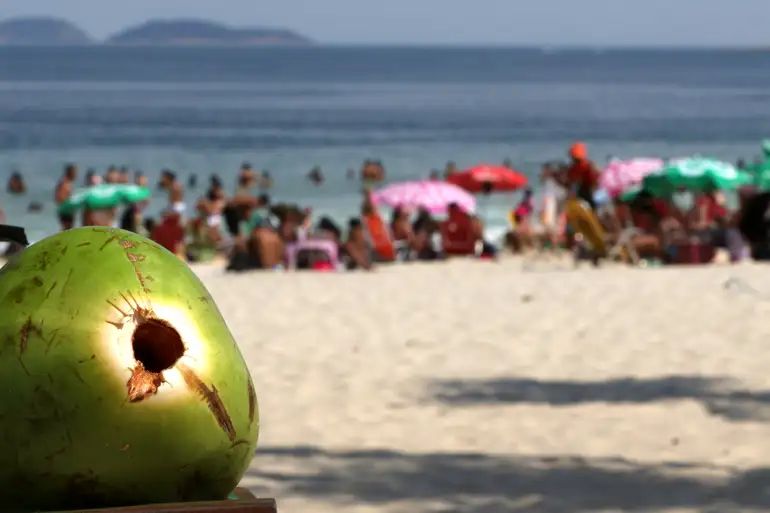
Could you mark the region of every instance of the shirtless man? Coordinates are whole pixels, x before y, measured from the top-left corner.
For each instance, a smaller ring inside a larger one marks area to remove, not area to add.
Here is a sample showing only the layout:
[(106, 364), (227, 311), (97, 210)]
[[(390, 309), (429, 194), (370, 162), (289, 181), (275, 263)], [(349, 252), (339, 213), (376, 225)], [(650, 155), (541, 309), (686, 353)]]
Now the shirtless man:
[[(76, 165), (72, 164), (68, 164), (65, 168), (62, 178), (57, 183), (54, 194), (54, 198), (57, 205), (61, 204), (71, 196), (74, 188), (74, 182), (77, 178), (78, 169)], [(74, 224), (74, 215), (70, 214), (65, 214), (59, 213), (59, 220), (62, 231), (73, 228)]]
[(243, 181), (249, 183), (251, 188), (257, 183), (258, 177), (252, 166), (249, 162), (243, 162), (240, 169), (238, 177), (239, 182)]
[(130, 175), (130, 173), (127, 167), (121, 167), (117, 172), (117, 183), (123, 184), (127, 184), (131, 182)]
[(104, 178), (104, 182), (110, 184), (120, 183), (120, 173), (118, 169), (114, 166), (110, 166), (107, 171)]
[(169, 203), (169, 207), (182, 216), (185, 212), (184, 193), (184, 187), (182, 183), (178, 181), (175, 173), (169, 170), (164, 170), (161, 175), (160, 184), (162, 188), (168, 192)]
[(244, 171), (243, 170), (238, 174), (238, 179), (237, 188), (235, 193), (235, 197), (251, 196), (251, 191), (257, 182), (257, 178), (252, 170)]
[(89, 168), (85, 177), (84, 183), (86, 187), (89, 187), (101, 184), (102, 182), (102, 177), (97, 174), (95, 170)]

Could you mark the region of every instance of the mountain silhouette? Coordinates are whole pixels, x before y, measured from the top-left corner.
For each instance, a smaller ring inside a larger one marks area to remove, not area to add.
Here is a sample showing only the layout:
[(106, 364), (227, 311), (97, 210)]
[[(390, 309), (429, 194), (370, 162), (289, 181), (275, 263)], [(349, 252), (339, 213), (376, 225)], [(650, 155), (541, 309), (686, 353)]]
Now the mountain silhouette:
[(29, 46), (33, 45), (48, 46), (69, 45), (74, 46), (95, 44), (95, 40), (84, 31), (75, 25), (65, 20), (52, 17), (25, 17), (0, 21), (0, 45), (8, 45)]
[(107, 39), (107, 44), (122, 45), (224, 45), (239, 46), (262, 45), (298, 45), (312, 44), (311, 40), (290, 30), (271, 28), (236, 28), (202, 20), (151, 20), (138, 26), (129, 28)]

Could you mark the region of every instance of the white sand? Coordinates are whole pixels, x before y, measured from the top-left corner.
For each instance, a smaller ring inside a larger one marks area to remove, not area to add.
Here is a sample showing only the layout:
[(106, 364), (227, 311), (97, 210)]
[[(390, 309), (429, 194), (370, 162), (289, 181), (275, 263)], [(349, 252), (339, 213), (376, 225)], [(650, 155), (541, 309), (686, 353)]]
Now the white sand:
[(548, 270), (543, 264), (526, 273), (519, 262), (511, 260), (497, 264), (469, 261), (383, 268), (372, 274), (259, 273), (233, 276), (214, 268), (197, 268), (240, 342), (256, 382), (262, 417), (260, 448), (243, 483), (262, 496), (277, 497), (280, 510), (299, 513), (392, 511), (523, 512), (612, 511), (770, 511), (770, 462), (770, 268), (756, 265), (655, 269)]
[(618, 266), (600, 270), (540, 264), (527, 271), (516, 259), (497, 263), (459, 261), (443, 264), (394, 266), (370, 274), (270, 273), (227, 275), (218, 267), (197, 267), (240, 343), (255, 380), (260, 401), (262, 428), (259, 448), (243, 484), (262, 496), (278, 498), (281, 513), (445, 511), (460, 513), (526, 512), (531, 513), (648, 511), (720, 513), (770, 511), (770, 268), (754, 264), (692, 268), (634, 269)]

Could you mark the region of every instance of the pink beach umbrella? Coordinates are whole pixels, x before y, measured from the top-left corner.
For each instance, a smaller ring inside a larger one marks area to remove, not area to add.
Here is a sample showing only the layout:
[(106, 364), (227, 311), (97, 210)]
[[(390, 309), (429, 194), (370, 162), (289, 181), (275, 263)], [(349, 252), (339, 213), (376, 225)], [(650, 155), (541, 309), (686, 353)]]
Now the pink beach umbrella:
[(458, 186), (441, 181), (423, 180), (396, 183), (374, 192), (371, 198), (376, 205), (386, 205), (392, 207), (400, 206), (410, 208), (424, 207), (432, 213), (442, 213), (446, 211), (449, 204), (455, 203), (466, 212), (475, 212), (475, 200), (473, 196)]
[(644, 177), (651, 173), (661, 169), (664, 165), (664, 160), (655, 158), (638, 158), (625, 161), (615, 160), (611, 161), (608, 165), (601, 173), (599, 177), (599, 186), (604, 189), (614, 198), (629, 188), (639, 184), (643, 181)]

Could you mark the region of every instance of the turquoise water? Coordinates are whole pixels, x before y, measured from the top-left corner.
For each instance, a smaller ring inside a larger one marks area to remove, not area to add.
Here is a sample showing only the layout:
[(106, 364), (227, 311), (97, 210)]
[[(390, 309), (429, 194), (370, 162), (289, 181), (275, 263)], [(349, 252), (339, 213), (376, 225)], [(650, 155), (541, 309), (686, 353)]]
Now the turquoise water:
[[(65, 161), (101, 171), (112, 164), (144, 170), (153, 180), (162, 168), (172, 168), (183, 177), (193, 173), (200, 175), (201, 190), (188, 192), (188, 203), (200, 196), (207, 174), (218, 173), (231, 184), (242, 160), (271, 171), (276, 183), (270, 194), (277, 200), (301, 202), (343, 220), (357, 211), (360, 184), (345, 178), (347, 168), (357, 168), (366, 157), (382, 159), (390, 181), (425, 177), (451, 159), (461, 167), (511, 158), (517, 168), (534, 177), (543, 161), (561, 157), (573, 139), (585, 140), (595, 160), (603, 162), (608, 155), (673, 157), (699, 153), (731, 161), (757, 154), (759, 140), (770, 135), (770, 53), (730, 51), (578, 51), (545, 53), (538, 50), (366, 48), (222, 49), (104, 48), (70, 49), (0, 49), (0, 177), (18, 168), (26, 177), (30, 190), (25, 198), (13, 198), (0, 193), (0, 205), (12, 223), (26, 225), (33, 240), (57, 229), (51, 191)], [(479, 210), (498, 231), (505, 225), (505, 212), (517, 199), (516, 195), (498, 195), (481, 201)], [(306, 182), (303, 175), (315, 164), (323, 168), (327, 181), (319, 189)], [(30, 199), (47, 203), (43, 213), (26, 213)], [(154, 211), (165, 205), (165, 199), (158, 195)]]

